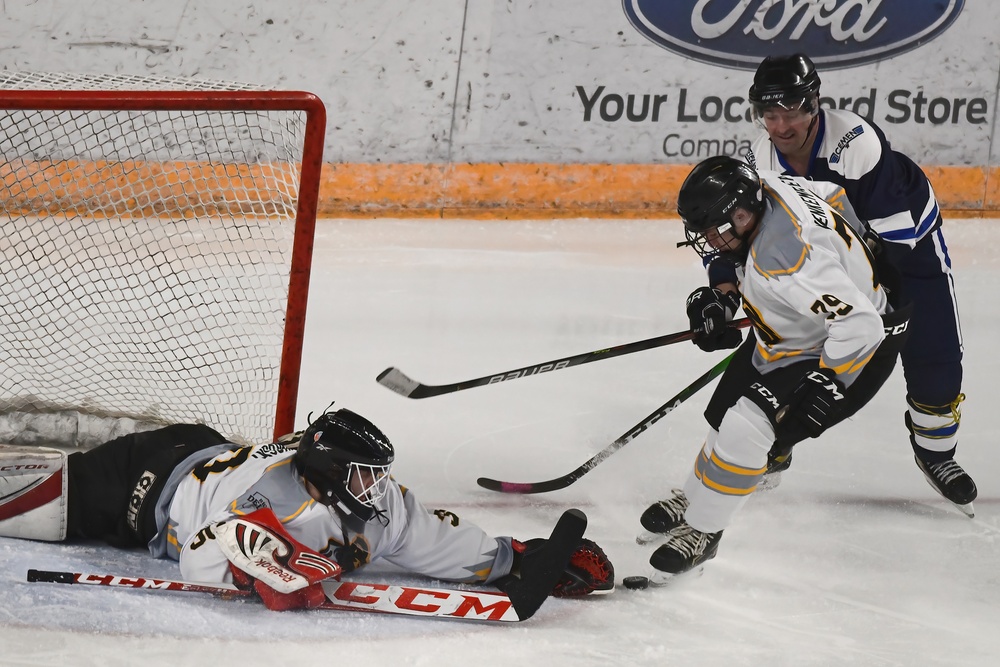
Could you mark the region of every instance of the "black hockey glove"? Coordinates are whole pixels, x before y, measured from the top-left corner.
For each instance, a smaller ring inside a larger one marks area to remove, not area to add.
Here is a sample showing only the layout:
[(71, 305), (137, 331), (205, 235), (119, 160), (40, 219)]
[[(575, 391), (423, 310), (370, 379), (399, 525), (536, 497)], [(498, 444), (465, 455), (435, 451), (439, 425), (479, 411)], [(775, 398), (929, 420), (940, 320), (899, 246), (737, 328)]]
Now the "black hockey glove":
[[(553, 597), (578, 597), (611, 592), (614, 588), (614, 567), (602, 549), (592, 540), (584, 538), (572, 555), (562, 575), (550, 593)], [(545, 544), (545, 538), (536, 538), (522, 542), (513, 539), (514, 559), (511, 574), (518, 577), (523, 572), (530, 571), (533, 566), (533, 554)]]
[(838, 418), (845, 405), (845, 387), (836, 377), (831, 369), (818, 369), (807, 372), (792, 394), (786, 406), (779, 411), (779, 420), (793, 419), (801, 425), (811, 437), (817, 437), (833, 424)]
[(742, 341), (742, 331), (727, 325), (734, 317), (740, 306), (739, 296), (734, 292), (724, 293), (717, 289), (709, 287), (702, 287), (691, 293), (686, 302), (686, 309), (691, 329), (694, 333), (693, 341), (701, 350), (709, 352), (724, 349), (730, 349), (738, 347)]

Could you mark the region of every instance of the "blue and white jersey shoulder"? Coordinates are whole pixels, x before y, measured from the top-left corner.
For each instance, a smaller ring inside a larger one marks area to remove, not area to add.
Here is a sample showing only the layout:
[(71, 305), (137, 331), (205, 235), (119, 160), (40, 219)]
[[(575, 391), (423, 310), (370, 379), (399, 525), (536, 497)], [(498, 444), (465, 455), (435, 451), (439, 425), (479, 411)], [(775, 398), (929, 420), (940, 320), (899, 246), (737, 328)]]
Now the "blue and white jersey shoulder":
[(843, 186), (857, 214), (884, 240), (913, 247), (918, 241), (937, 227), (939, 209), (931, 185), (918, 165), (905, 155), (893, 150), (880, 128), (851, 111), (823, 109), (820, 114), (818, 134), (806, 174), (798, 174), (774, 147), (765, 132), (754, 140), (746, 159), (754, 168), (838, 183)]

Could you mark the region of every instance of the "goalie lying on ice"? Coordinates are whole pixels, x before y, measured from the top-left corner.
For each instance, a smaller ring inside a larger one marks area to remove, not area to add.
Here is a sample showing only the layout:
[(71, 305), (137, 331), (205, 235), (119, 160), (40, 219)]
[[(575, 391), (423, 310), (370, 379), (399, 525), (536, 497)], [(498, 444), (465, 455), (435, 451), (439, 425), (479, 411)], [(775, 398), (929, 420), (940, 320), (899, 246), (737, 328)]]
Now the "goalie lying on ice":
[[(448, 511), (427, 509), (389, 474), (395, 451), (387, 437), (364, 417), (345, 409), (325, 412), (301, 432), (276, 443), (246, 447), (232, 443), (206, 425), (180, 424), (120, 437), (86, 452), (63, 453), (53, 449), (0, 446), (0, 536), (42, 540), (99, 539), (118, 547), (147, 546), (154, 556), (178, 559), (182, 576), (189, 581), (233, 583), (253, 587), (270, 609), (314, 607), (323, 601), (319, 581), (355, 570), (381, 558), (409, 572), (452, 582), (493, 584), (499, 588), (531, 570), (532, 554), (543, 541), (493, 537)], [(583, 538), (551, 594), (563, 598), (611, 591), (614, 586), (613, 566), (599, 546)]]

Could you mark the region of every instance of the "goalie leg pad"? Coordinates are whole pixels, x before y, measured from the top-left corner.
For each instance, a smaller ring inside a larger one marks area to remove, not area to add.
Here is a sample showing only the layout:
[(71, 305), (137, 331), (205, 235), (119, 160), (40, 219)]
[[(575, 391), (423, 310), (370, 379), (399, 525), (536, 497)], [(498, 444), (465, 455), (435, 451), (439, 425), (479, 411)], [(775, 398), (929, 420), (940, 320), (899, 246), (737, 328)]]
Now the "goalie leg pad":
[(0, 536), (47, 541), (62, 541), (67, 537), (67, 491), (66, 454), (56, 449), (41, 447), (23, 447), (0, 445)]

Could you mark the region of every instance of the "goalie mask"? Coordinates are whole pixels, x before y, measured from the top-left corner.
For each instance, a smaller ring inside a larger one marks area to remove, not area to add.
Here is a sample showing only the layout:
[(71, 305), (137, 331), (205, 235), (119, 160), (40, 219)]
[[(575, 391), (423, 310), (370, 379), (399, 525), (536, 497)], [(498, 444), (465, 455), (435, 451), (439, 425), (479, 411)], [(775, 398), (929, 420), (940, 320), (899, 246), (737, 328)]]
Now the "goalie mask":
[[(678, 244), (690, 246), (703, 258), (723, 254), (729, 255), (741, 263), (745, 261), (749, 248), (749, 243), (765, 205), (759, 177), (751, 167), (742, 161), (726, 156), (718, 156), (701, 161), (687, 176), (678, 193), (677, 211), (684, 225), (686, 241)], [(753, 218), (741, 228), (733, 221), (737, 209), (745, 209)]]
[(389, 470), (394, 458), (394, 449), (386, 436), (368, 420), (344, 408), (320, 416), (304, 431), (293, 460), (299, 473), (320, 492), (320, 503), (336, 507), (367, 522), (376, 515), (376, 503), (385, 495), (389, 482)]

